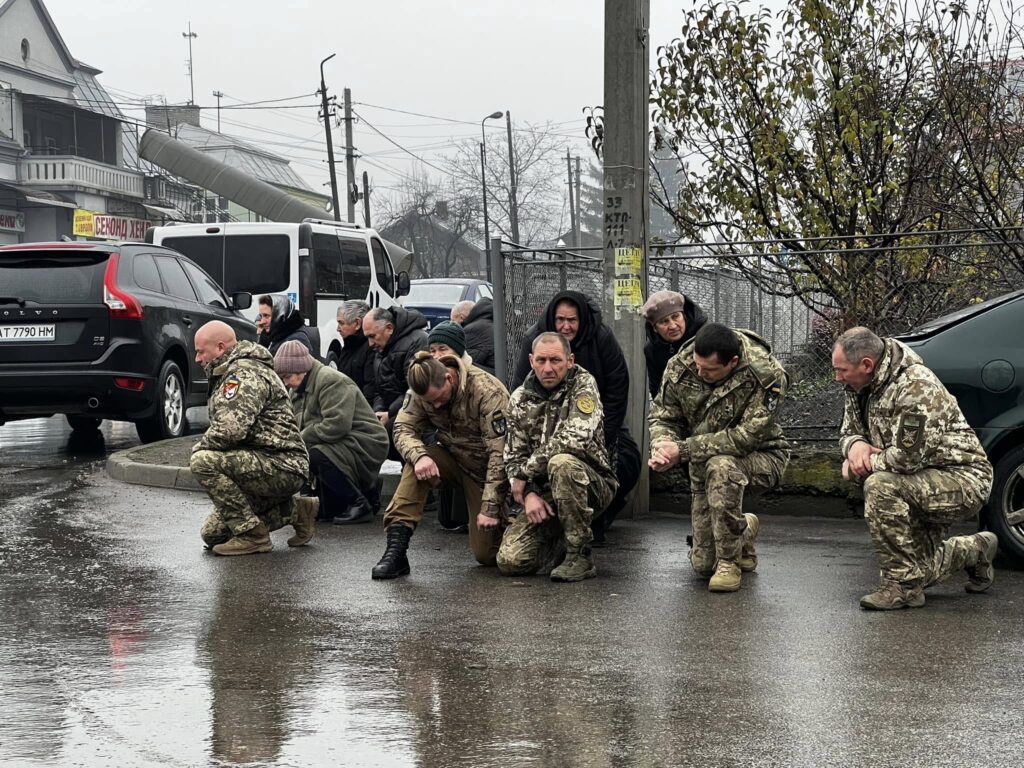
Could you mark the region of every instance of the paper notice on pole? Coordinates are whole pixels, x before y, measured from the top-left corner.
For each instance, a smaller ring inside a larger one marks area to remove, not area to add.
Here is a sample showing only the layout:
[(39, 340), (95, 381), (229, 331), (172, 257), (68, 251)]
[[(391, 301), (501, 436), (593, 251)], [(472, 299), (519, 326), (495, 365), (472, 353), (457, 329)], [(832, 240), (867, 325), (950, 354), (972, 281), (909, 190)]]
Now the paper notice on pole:
[(616, 278), (614, 281), (614, 306), (617, 308), (638, 308), (642, 303), (641, 284), (639, 278)]
[(615, 248), (615, 273), (616, 277), (628, 277), (637, 276), (641, 273), (642, 265), (642, 249), (635, 247)]

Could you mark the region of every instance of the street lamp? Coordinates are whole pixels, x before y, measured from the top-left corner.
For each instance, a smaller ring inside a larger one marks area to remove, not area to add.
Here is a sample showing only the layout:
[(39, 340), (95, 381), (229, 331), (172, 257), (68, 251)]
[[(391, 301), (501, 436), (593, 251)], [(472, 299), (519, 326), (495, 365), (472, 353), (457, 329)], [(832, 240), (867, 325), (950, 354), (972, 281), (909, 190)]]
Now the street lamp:
[(485, 237), (483, 250), (485, 257), (487, 280), (491, 281), (491, 265), (489, 255), (490, 242), (489, 233), (489, 225), (487, 207), (486, 169), (485, 158), (486, 154), (485, 147), (486, 143), (484, 129), (484, 124), (487, 119), (499, 119), (505, 115), (502, 111), (495, 111), (481, 120), (481, 142), (480, 146), (481, 170), (483, 193), (483, 201), (484, 235)]

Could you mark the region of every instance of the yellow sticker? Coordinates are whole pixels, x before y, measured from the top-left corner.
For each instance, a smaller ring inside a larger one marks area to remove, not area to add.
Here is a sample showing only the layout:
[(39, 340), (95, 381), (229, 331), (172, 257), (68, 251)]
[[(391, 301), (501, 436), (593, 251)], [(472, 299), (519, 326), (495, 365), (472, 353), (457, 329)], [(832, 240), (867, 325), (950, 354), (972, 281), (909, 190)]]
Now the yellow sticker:
[(593, 413), (595, 409), (595, 402), (593, 398), (587, 395), (583, 395), (576, 402), (577, 407), (580, 412), (588, 415)]

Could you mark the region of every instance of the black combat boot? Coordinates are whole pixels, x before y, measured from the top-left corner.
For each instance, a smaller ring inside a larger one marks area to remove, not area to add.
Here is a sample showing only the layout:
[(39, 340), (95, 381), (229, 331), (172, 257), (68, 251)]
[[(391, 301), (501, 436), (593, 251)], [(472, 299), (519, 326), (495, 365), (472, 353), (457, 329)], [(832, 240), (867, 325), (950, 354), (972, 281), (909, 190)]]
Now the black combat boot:
[(401, 524), (393, 524), (386, 527), (387, 543), (385, 551), (381, 559), (372, 569), (372, 580), (391, 579), (410, 573), (410, 566), (406, 555), (413, 529)]

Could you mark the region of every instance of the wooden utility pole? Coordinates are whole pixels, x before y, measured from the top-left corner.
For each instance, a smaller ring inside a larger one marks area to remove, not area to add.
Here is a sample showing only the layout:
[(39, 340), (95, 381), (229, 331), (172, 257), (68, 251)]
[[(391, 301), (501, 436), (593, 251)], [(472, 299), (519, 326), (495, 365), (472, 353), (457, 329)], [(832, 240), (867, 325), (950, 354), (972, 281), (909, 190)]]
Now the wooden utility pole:
[[(648, 442), (646, 416), (647, 399), (643, 321), (638, 312), (647, 294), (648, 152), (649, 68), (648, 26), (650, 0), (605, 0), (604, 137), (603, 141), (605, 236), (604, 250), (605, 314), (625, 354), (630, 376), (626, 423), (646, 460)], [(633, 516), (647, 511), (649, 491), (647, 467), (643, 460), (641, 477), (631, 505)]]
[(568, 195), (572, 237), (572, 245), (578, 248), (580, 245), (580, 240), (578, 232), (577, 206), (574, 197), (574, 191), (572, 161), (570, 152), (567, 148), (567, 154), (566, 158), (567, 162), (568, 178)]
[(333, 100), (329, 99), (325, 83), (324, 64), (337, 54), (332, 54), (321, 61), (320, 66), (321, 77), (319, 94), (321, 98), (321, 112), (324, 123), (326, 142), (328, 153), (328, 162), (333, 206), (332, 211), (333, 217), (336, 221), (340, 221), (339, 199), (333, 149), (332, 128), (332, 119), (334, 115), (333, 106)]
[(347, 219), (349, 223), (355, 223), (355, 205), (358, 192), (358, 183), (355, 177), (355, 158), (353, 144), (353, 139), (351, 99), (351, 91), (347, 86), (344, 90), (344, 112), (346, 147), (346, 172), (347, 184), (346, 188), (347, 208)]

